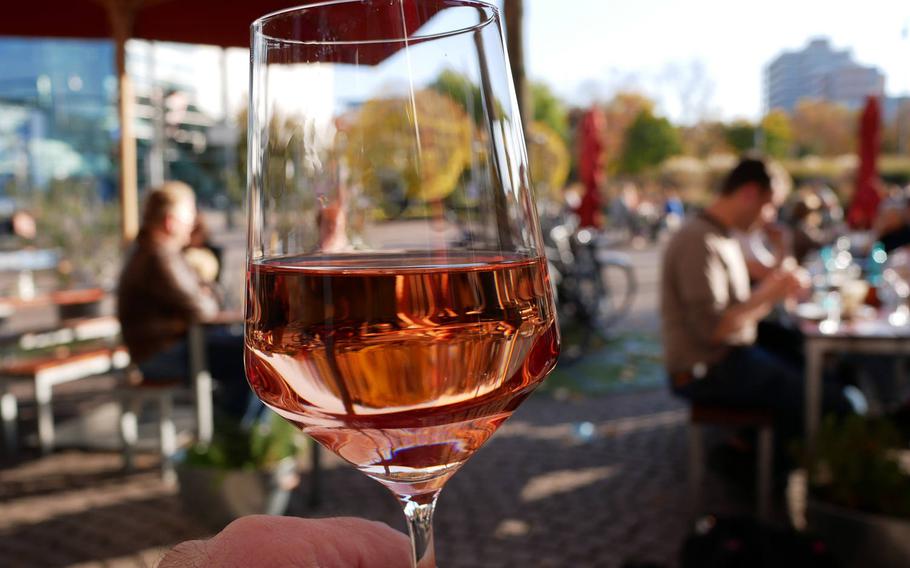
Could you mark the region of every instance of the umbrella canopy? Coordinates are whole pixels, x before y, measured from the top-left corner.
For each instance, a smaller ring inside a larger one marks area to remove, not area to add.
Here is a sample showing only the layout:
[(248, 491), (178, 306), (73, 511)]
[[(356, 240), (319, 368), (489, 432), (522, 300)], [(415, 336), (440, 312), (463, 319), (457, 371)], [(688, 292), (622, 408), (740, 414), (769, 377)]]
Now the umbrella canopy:
[(877, 186), (878, 182), (877, 161), (880, 147), (881, 121), (880, 105), (877, 96), (868, 96), (860, 121), (859, 158), (859, 166), (857, 174), (855, 192), (847, 213), (847, 220), (850, 226), (855, 229), (867, 229), (871, 227), (876, 215), (881, 199)]
[(585, 112), (580, 123), (578, 139), (579, 157), (579, 177), (585, 189), (581, 202), (576, 212), (579, 217), (580, 227), (592, 227), (599, 228), (601, 224), (600, 212), (601, 208), (600, 188), (604, 178), (603, 157), (603, 143), (601, 135), (604, 129), (605, 117), (602, 111), (596, 106)]
[[(251, 22), (265, 14), (303, 4), (312, 4), (315, 0), (111, 0), (37, 0), (33, 2), (13, 2), (4, 6), (0, 24), (0, 36), (57, 37), (90, 39), (111, 38), (115, 41), (116, 70), (120, 87), (119, 112), (121, 127), (120, 152), (120, 186), (122, 235), (125, 241), (132, 241), (138, 229), (137, 165), (132, 116), (132, 85), (125, 68), (125, 44), (128, 39), (138, 39), (215, 45), (225, 47), (249, 47)], [(317, 24), (326, 25), (339, 37), (377, 39), (379, 34), (396, 33), (406, 38), (446, 5), (444, 0), (403, 0), (402, 15), (395, 21), (377, 21), (368, 4), (353, 2), (311, 14), (304, 12), (294, 19), (295, 33), (316, 29)], [(365, 46), (336, 46), (338, 62), (374, 65), (398, 50), (405, 43), (388, 42)], [(307, 60), (299, 51), (292, 56), (297, 61)], [(278, 29), (274, 35), (280, 36), (291, 31)]]

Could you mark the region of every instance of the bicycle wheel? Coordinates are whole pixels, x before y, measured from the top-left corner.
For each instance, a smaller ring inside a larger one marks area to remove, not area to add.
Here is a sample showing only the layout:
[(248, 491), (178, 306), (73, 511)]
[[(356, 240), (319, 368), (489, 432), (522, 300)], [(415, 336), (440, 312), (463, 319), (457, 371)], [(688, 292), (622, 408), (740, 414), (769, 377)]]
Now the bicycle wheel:
[(636, 283), (632, 266), (623, 256), (599, 252), (595, 246), (586, 246), (579, 250), (579, 259), (577, 277), (576, 299), (580, 308), (582, 318), (590, 328), (602, 338), (608, 340), (611, 336), (611, 328), (627, 314), (633, 303), (636, 291)]
[(599, 321), (608, 328), (613, 326), (627, 315), (633, 304), (637, 289), (637, 284), (632, 266), (625, 262), (608, 261), (600, 265), (600, 276), (604, 292), (598, 307)]

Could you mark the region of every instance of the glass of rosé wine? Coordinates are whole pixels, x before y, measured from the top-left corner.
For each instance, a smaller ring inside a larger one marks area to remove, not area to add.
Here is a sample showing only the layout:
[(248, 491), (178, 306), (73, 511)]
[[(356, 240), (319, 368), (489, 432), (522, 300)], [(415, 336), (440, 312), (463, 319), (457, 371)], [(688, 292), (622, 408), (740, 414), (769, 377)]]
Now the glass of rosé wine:
[(270, 408), (392, 492), (403, 506), (412, 539), (415, 566), (435, 567), (432, 532), (433, 507), (445, 482), (478, 450), (554, 367), (559, 351), (558, 325), (530, 181), (523, 135), (505, 49), (499, 8), (476, 0), (342, 0), (309, 5), (268, 15), (253, 23), (248, 142), (248, 266), (245, 317), (246, 372), (254, 392)]

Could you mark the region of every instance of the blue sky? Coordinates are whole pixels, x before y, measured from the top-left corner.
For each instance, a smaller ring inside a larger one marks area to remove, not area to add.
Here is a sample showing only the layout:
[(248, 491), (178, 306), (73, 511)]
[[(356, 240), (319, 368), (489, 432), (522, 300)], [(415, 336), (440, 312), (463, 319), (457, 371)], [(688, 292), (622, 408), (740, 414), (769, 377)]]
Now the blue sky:
[(836, 49), (850, 48), (859, 63), (878, 66), (885, 74), (887, 94), (910, 93), (910, 37), (904, 31), (910, 23), (910, 2), (903, 0), (863, 0), (859, 2), (835, 2), (819, 0), (767, 0), (760, 2), (724, 0), (525, 0), (527, 63), (531, 77), (553, 85), (559, 94), (577, 103), (585, 103), (595, 96), (606, 97), (619, 88), (637, 86), (661, 101), (664, 112), (680, 119), (679, 87), (696, 63), (713, 86), (705, 112), (727, 119), (737, 117), (756, 118), (761, 110), (761, 68), (783, 50), (801, 49), (812, 37), (828, 36)]
[[(658, 101), (660, 110), (676, 121), (703, 117), (756, 119), (761, 111), (761, 76), (763, 67), (783, 50), (802, 49), (812, 37), (827, 36), (836, 49), (851, 49), (858, 63), (878, 66), (886, 75), (887, 94), (910, 94), (910, 25), (910, 0), (862, 0), (858, 2), (832, 2), (828, 0), (765, 0), (761, 3), (733, 0), (525, 0), (526, 63), (532, 79), (541, 80), (573, 104), (586, 104), (596, 99), (606, 100), (618, 89), (638, 89)], [(199, 48), (201, 101), (220, 115), (220, 92), (217, 76), (218, 54), (210, 48)], [(244, 50), (230, 50), (229, 98), (232, 108), (243, 103), (247, 87), (248, 56)], [(688, 105), (682, 105), (680, 95), (687, 83), (696, 87)]]

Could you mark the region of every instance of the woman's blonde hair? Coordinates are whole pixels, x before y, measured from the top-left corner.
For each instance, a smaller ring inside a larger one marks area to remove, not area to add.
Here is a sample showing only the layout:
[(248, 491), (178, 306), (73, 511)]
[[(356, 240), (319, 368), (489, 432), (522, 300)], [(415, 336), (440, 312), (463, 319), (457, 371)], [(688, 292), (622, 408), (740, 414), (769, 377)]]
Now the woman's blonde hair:
[(146, 229), (163, 225), (165, 218), (181, 204), (186, 203), (195, 203), (195, 195), (192, 189), (188, 184), (178, 181), (167, 181), (160, 186), (150, 190), (146, 198), (143, 213), (142, 228)]

